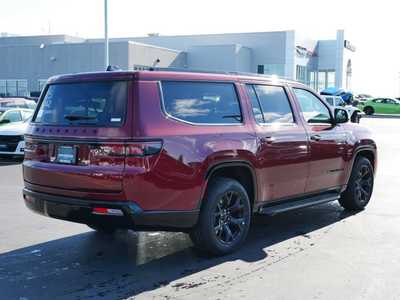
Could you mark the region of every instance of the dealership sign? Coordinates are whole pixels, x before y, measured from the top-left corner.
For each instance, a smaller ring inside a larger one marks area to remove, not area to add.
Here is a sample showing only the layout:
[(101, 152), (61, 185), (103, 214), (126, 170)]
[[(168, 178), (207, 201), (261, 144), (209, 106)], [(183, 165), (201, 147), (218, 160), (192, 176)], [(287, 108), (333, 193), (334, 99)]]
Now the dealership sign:
[(349, 40), (345, 40), (344, 43), (344, 47), (349, 50), (353, 52), (357, 51), (356, 50), (356, 47), (352, 44), (351, 44)]

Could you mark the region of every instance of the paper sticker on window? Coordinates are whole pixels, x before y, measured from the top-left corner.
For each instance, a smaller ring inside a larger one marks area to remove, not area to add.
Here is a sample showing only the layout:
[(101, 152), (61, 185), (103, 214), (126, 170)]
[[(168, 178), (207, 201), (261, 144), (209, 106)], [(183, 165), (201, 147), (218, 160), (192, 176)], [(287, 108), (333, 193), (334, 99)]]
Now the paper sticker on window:
[(121, 122), (121, 118), (111, 118), (111, 120), (109, 121), (114, 122)]

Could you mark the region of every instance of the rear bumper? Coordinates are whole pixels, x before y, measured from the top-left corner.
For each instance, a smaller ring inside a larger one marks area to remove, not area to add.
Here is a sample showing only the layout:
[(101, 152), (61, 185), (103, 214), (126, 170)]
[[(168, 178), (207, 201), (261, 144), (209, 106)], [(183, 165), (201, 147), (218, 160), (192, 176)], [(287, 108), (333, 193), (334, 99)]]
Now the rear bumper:
[[(199, 212), (198, 210), (190, 211), (144, 211), (136, 204), (132, 202), (113, 202), (77, 199), (68, 197), (58, 196), (37, 192), (24, 188), (23, 193), (25, 204), (28, 208), (37, 213), (50, 217), (78, 223), (89, 224), (111, 224), (117, 227), (138, 230), (159, 230), (184, 231), (191, 228), (197, 223)], [(100, 207), (118, 209), (122, 211), (124, 215), (118, 216), (93, 214), (93, 207)]]

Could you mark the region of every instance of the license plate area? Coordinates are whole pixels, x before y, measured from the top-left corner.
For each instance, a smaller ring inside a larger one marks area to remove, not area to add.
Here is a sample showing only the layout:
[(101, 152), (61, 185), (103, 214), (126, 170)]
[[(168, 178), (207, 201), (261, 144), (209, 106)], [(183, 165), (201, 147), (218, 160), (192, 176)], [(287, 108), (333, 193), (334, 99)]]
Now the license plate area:
[(61, 145), (57, 147), (57, 149), (56, 162), (62, 164), (76, 164), (77, 152), (77, 148), (73, 146), (69, 146)]

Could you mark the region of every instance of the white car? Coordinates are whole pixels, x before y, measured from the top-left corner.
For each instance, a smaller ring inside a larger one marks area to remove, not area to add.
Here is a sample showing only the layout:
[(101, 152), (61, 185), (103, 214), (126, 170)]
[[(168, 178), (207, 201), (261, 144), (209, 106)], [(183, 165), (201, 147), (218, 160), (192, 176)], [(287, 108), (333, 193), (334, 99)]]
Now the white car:
[(324, 98), (331, 107), (336, 108), (341, 108), (346, 110), (348, 114), (349, 120), (354, 123), (359, 123), (360, 119), (361, 118), (363, 113), (356, 107), (351, 105), (347, 105), (345, 101), (339, 96), (323, 96)]
[(0, 126), (0, 156), (15, 156), (24, 157), (24, 150), (25, 146), (24, 135), (29, 125), (30, 118), (22, 122), (11, 123)]

